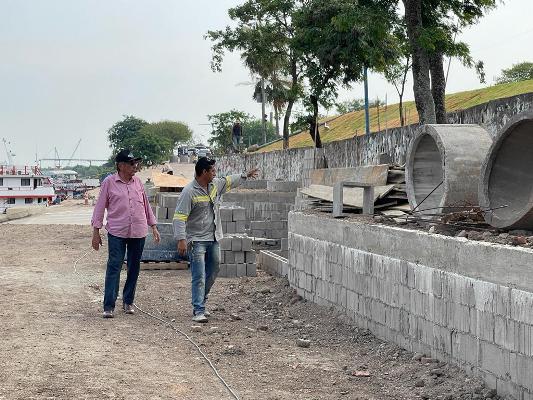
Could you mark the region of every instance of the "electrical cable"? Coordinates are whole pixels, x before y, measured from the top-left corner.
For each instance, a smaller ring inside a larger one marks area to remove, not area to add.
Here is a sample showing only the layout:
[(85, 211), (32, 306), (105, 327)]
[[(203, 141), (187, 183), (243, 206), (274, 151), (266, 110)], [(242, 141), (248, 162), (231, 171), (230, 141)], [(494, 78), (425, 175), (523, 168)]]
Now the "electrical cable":
[[(166, 320), (140, 308), (135, 302), (133, 306), (142, 313), (163, 323), (168, 326), (172, 329), (177, 333), (181, 335), (195, 347), (200, 354), (205, 360), (209, 366), (223, 385), (229, 392), (235, 400), (241, 400), (238, 396), (231, 388), (219, 373), (218, 371), (206, 354), (202, 350), (197, 343), (194, 342), (187, 334), (183, 332)], [(77, 264), (89, 254), (90, 250), (81, 256), (74, 261), (73, 269), (75, 274), (80, 278), (91, 286), (96, 287), (100, 286), (90, 281), (79, 273), (77, 269)]]

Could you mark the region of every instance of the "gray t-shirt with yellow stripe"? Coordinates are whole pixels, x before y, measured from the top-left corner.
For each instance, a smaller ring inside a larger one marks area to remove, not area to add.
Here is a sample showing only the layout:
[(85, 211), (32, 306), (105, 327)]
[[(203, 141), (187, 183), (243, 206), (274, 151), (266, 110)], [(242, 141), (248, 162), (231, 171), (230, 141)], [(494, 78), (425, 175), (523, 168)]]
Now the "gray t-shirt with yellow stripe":
[(243, 179), (240, 174), (230, 175), (223, 178), (215, 178), (212, 182), (208, 184), (207, 190), (198, 183), (196, 179), (184, 187), (176, 207), (173, 219), (174, 237), (178, 240), (186, 239), (188, 243), (195, 241), (209, 241), (220, 240), (222, 237), (222, 232), (219, 211), (219, 205), (221, 197), (224, 193), (238, 186), (242, 183)]

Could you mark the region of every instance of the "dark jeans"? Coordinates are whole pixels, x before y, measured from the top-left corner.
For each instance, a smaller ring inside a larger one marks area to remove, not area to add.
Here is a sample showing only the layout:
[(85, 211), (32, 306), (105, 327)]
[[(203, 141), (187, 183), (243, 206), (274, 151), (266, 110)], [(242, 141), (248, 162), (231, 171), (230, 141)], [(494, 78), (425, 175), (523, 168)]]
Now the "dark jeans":
[(127, 249), (127, 277), (123, 291), (123, 303), (128, 304), (133, 304), (138, 276), (140, 269), (140, 262), (145, 242), (145, 238), (121, 238), (108, 233), (108, 250), (109, 252), (105, 280), (104, 303), (104, 310), (114, 310), (116, 301), (118, 295), (120, 280), (120, 274), (125, 255)]

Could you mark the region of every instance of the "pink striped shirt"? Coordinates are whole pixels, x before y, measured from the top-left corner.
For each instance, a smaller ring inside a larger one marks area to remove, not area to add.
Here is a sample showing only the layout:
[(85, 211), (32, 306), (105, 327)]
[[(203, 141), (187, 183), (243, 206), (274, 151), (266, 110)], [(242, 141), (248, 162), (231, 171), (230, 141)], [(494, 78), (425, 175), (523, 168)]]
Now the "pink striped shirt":
[(148, 226), (156, 225), (157, 221), (153, 213), (149, 203), (141, 180), (135, 176), (127, 183), (121, 180), (117, 172), (105, 178), (101, 185), (100, 194), (94, 209), (91, 224), (95, 228), (102, 229), (105, 209), (107, 209), (107, 218), (106, 230), (112, 235), (123, 238), (139, 238), (146, 237), (148, 232)]

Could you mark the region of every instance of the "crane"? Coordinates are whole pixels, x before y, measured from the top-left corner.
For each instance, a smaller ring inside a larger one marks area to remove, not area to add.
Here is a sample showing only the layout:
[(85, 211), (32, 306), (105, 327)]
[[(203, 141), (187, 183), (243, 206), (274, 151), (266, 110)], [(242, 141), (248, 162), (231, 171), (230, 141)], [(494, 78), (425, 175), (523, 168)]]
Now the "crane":
[(69, 167), (72, 160), (76, 152), (77, 151), (82, 139), (80, 138), (75, 147), (75, 148), (67, 162), (66, 167)]
[(14, 157), (15, 155), (7, 148), (7, 144), (11, 144), (4, 138), (2, 138), (2, 140), (4, 144), (5, 151), (7, 156), (7, 161), (11, 166), (14, 165), (13, 155)]

